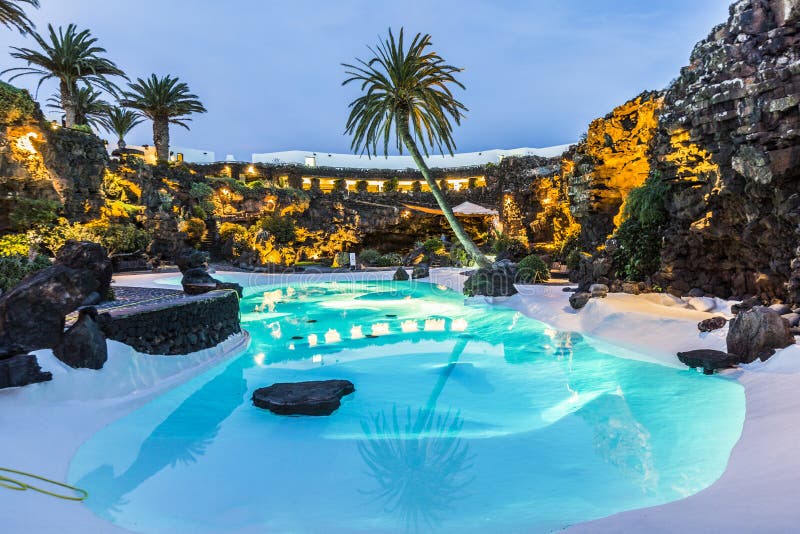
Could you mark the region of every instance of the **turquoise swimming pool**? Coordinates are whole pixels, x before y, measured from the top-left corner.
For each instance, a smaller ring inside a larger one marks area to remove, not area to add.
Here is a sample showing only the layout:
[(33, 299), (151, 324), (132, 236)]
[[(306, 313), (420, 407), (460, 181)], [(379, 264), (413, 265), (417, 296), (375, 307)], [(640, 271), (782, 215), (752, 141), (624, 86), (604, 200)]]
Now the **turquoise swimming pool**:
[[(265, 288), (242, 300), (242, 321), (254, 340), (248, 350), (159, 397), (96, 434), (79, 449), (70, 467), (69, 482), (90, 491), (86, 503), (96, 514), (135, 532), (396, 532), (400, 531), (501, 532), (545, 532), (626, 510), (660, 504), (691, 495), (713, 483), (722, 473), (744, 422), (744, 388), (728, 379), (621, 357), (614, 348), (573, 333), (560, 332), (507, 308), (485, 305), (464, 305), (462, 296), (434, 285), (390, 282), (336, 282)], [(251, 406), (252, 391), (275, 382), (329, 378), (351, 379), (357, 389), (331, 417), (282, 417)]]

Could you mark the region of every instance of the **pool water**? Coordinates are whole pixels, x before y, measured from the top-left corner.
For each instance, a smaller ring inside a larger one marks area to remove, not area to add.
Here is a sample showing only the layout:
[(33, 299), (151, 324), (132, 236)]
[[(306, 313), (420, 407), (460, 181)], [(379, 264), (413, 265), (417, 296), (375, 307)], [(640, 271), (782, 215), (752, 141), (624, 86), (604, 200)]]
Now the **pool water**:
[[(620, 356), (614, 348), (570, 332), (560, 332), (505, 307), (465, 304), (460, 294), (425, 283), (350, 282), (262, 288), (241, 301), (243, 324), (254, 340), (248, 350), (159, 397), (96, 434), (81, 447), (70, 466), (69, 482), (89, 491), (88, 506), (100, 516), (135, 532), (486, 532), (545, 532), (619, 512), (672, 501), (698, 492), (719, 478), (744, 424), (743, 387), (727, 379)], [(333, 378), (350, 379), (357, 389), (331, 417), (284, 417), (251, 406), (253, 390), (277, 382)]]

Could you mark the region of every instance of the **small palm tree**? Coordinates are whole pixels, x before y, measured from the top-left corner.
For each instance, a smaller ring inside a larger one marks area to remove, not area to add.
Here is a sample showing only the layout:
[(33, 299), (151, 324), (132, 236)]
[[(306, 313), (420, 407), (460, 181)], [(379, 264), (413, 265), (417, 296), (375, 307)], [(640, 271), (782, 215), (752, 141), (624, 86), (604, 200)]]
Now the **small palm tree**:
[[(78, 87), (73, 96), (75, 108), (75, 125), (88, 125), (95, 129), (102, 125), (102, 118), (104, 117), (109, 106), (108, 102), (102, 99), (102, 94), (89, 87)], [(48, 101), (48, 107), (52, 109), (62, 109), (60, 96), (52, 96)]]
[(394, 134), (397, 149), (402, 153), (404, 147), (409, 151), (450, 226), (466, 251), (480, 267), (489, 267), (490, 263), (476, 246), (454, 214), (424, 160), (417, 143), (428, 157), (429, 147), (443, 154), (445, 149), (452, 155), (455, 145), (452, 135), (451, 119), (459, 125), (466, 107), (453, 97), (449, 84), (464, 88), (454, 75), (462, 70), (447, 64), (437, 53), (428, 50), (432, 43), (430, 35), (417, 34), (406, 50), (405, 45), (402, 27), (398, 39), (389, 31), (389, 38), (378, 44), (377, 49), (369, 48), (374, 56), (367, 61), (356, 58), (358, 65), (344, 64), (348, 77), (342, 84), (359, 83), (364, 94), (350, 104), (351, 111), (346, 126), (346, 133), (353, 135), (352, 150), (372, 156), (377, 155), (379, 148), (387, 156), (390, 139)]
[(100, 120), (102, 127), (107, 131), (116, 135), (118, 139), (118, 149), (124, 149), (126, 145), (124, 138), (134, 127), (143, 121), (142, 115), (135, 111), (116, 106), (111, 106), (106, 109), (104, 116)]
[(117, 88), (108, 78), (112, 76), (126, 76), (111, 60), (100, 56), (107, 50), (95, 45), (97, 39), (92, 37), (89, 30), (77, 31), (76, 24), (69, 24), (65, 30), (59, 27), (57, 34), (52, 25), (48, 25), (49, 35), (49, 42), (36, 32), (30, 33), (42, 50), (36, 50), (28, 48), (12, 47), (11, 57), (27, 62), (28, 66), (5, 69), (3, 73), (16, 72), (8, 81), (26, 75), (35, 75), (40, 77), (36, 90), (48, 79), (58, 79), (61, 105), (65, 115), (65, 122), (68, 127), (76, 125), (76, 101), (79, 84), (88, 87), (99, 87), (115, 93)]
[(160, 78), (153, 73), (148, 79), (139, 79), (134, 83), (129, 84), (130, 90), (123, 93), (122, 105), (141, 111), (143, 115), (153, 121), (153, 138), (158, 161), (168, 161), (169, 153), (169, 124), (175, 124), (189, 129), (187, 122), (192, 121), (188, 116), (194, 113), (205, 113), (206, 109), (195, 94), (190, 93), (188, 85), (177, 78), (169, 75)]
[(39, 0), (0, 0), (0, 24), (10, 28), (16, 28), (19, 32), (23, 34), (31, 32), (34, 26), (23, 10), (22, 6), (17, 4), (27, 4), (35, 8), (39, 8)]

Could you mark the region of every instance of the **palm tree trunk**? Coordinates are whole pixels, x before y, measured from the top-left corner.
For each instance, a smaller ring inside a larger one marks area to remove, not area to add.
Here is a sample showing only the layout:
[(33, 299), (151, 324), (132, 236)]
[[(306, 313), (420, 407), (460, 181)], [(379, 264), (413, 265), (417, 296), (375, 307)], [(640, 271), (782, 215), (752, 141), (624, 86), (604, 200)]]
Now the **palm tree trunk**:
[(153, 120), (153, 135), (154, 145), (156, 149), (157, 159), (160, 162), (169, 160), (169, 123), (167, 118), (158, 118)]
[(399, 121), (400, 134), (404, 144), (409, 151), (416, 164), (423, 176), (451, 228), (459, 241), (469, 256), (473, 258), (477, 265), (482, 268), (490, 268), (491, 264), (487, 258), (483, 255), (461, 225), (451, 208), (447, 203), (443, 193), (437, 183), (432, 179), (430, 171), (423, 159), (413, 139), (410, 134), (408, 124), (403, 121)]
[(66, 127), (73, 127), (76, 123), (76, 108), (74, 100), (74, 92), (66, 82), (62, 81), (60, 83), (60, 96), (62, 108), (65, 115), (64, 122)]

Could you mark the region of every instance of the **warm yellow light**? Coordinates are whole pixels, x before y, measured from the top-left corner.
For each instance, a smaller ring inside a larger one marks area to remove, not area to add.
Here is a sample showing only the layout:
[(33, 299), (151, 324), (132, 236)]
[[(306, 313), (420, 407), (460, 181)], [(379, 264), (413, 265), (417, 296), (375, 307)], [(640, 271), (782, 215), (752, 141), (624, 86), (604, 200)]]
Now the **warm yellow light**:
[(407, 320), (401, 323), (401, 328), (402, 332), (406, 333), (410, 333), (417, 332), (419, 328), (417, 322), (413, 320)]
[(253, 165), (249, 165), (247, 169), (247, 173), (252, 174), (256, 173), (255, 172), (255, 169)]
[(371, 329), (372, 335), (376, 336), (381, 335), (385, 335), (389, 334), (389, 323), (374, 323)]
[(363, 330), (362, 332), (362, 327), (359, 325), (354, 325), (350, 330), (350, 334), (352, 339), (360, 339), (364, 337)]
[(26, 134), (19, 137), (16, 141), (16, 145), (18, 149), (22, 151), (27, 153), (32, 154), (36, 153), (36, 150), (32, 143), (32, 139), (38, 138), (38, 134), (35, 132), (30, 132)]
[(341, 341), (341, 337), (337, 330), (333, 329), (329, 329), (324, 336), (326, 343), (333, 343)]
[(309, 334), (308, 339), (309, 347), (315, 347), (318, 343), (318, 336), (315, 334)]
[(265, 358), (265, 354), (262, 352), (255, 355), (254, 358), (255, 363), (259, 366), (263, 366)]
[(426, 331), (445, 331), (445, 319), (426, 319), (424, 329)]
[(459, 318), (452, 321), (451, 326), (451, 331), (457, 332), (461, 332), (466, 330), (468, 325), (467, 321), (463, 318)]

